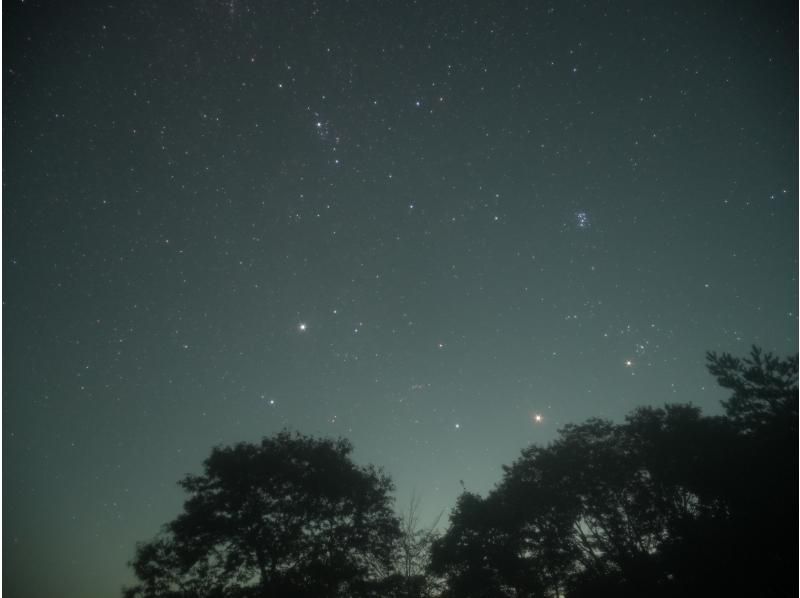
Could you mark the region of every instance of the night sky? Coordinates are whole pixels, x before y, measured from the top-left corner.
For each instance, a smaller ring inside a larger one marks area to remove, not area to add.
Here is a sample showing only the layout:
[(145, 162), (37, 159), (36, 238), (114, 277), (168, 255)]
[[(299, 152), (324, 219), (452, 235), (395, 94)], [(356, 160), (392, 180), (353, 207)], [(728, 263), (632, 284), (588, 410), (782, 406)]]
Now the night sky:
[(323, 1), (74, 2), (15, 0), (3, 3), (3, 587), (8, 597), (114, 597), (133, 577), (127, 567), (136, 541), (149, 539), (182, 508), (178, 478), (199, 470), (214, 444), (259, 440), (286, 427), (308, 434), (348, 437), (358, 462), (382, 465), (396, 482), (399, 509), (417, 492), (426, 520), (451, 507), (462, 488), (484, 494), (525, 445), (552, 441), (559, 426), (597, 416), (619, 420), (635, 406), (689, 401), (714, 414), (725, 396), (705, 370), (705, 350), (747, 353), (752, 343), (785, 356), (798, 350), (797, 9), (794, 2), (603, 2)]

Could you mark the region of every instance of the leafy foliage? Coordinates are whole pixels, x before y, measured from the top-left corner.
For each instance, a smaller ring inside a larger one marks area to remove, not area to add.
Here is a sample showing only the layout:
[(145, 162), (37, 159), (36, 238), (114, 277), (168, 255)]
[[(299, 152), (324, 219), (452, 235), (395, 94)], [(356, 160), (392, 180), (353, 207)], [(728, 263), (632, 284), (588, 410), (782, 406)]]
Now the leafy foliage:
[(166, 526), (160, 537), (139, 547), (132, 565), (141, 584), (125, 591), (128, 598), (176, 596), (307, 596), (322, 597), (374, 595), (393, 567), (394, 546), (400, 534), (399, 523), (391, 508), (391, 481), (372, 467), (359, 468), (350, 461), (351, 445), (345, 441), (320, 440), (284, 432), (257, 445), (244, 443), (215, 449), (205, 462), (203, 475), (185, 477), (179, 484), (189, 493), (183, 513)]
[(486, 498), (464, 492), (452, 513), (450, 530), (433, 545), (433, 570), (446, 578), (448, 597), (623, 596), (794, 595), (796, 591), (797, 531), (797, 357), (781, 360), (754, 349), (749, 359), (740, 360), (727, 355), (708, 354), (710, 372), (735, 395), (724, 403), (726, 417), (705, 417), (691, 404), (637, 409), (620, 424), (596, 419), (563, 428), (558, 439), (546, 448), (530, 447), (505, 471), (503, 479)]
[(638, 408), (621, 423), (597, 419), (565, 426), (550, 446), (526, 448), (486, 498), (464, 491), (453, 510), (449, 529), (443, 535), (418, 523), (419, 500), (413, 497), (402, 522), (390, 510), (391, 481), (372, 467), (359, 468), (350, 461), (351, 446), (345, 440), (319, 440), (285, 432), (261, 442), (213, 449), (201, 476), (186, 476), (180, 483), (189, 495), (182, 514), (166, 526), (160, 537), (139, 546), (132, 565), (140, 584), (125, 591), (127, 598), (228, 597), (512, 598), (616, 596), (620, 598), (729, 595), (796, 596), (798, 473), (798, 358), (779, 359), (754, 347), (747, 359), (708, 353), (708, 369), (733, 396), (723, 402), (724, 416), (708, 417), (689, 404)]
[(722, 387), (733, 390), (733, 395), (729, 400), (722, 402), (728, 416), (744, 433), (767, 429), (773, 425), (781, 426), (791, 421), (795, 424), (793, 431), (797, 432), (796, 422), (798, 415), (797, 395), (798, 391), (798, 356), (793, 356), (783, 361), (770, 353), (764, 353), (757, 347), (753, 347), (749, 358), (739, 359), (727, 353), (720, 355), (710, 351), (707, 355), (709, 371), (715, 376)]

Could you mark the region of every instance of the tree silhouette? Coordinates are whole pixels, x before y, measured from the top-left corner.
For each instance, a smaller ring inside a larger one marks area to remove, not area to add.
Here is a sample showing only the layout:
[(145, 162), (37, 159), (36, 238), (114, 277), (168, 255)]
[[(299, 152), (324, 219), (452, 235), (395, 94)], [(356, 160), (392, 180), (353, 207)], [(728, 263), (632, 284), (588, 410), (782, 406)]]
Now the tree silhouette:
[(723, 403), (727, 417), (736, 433), (736, 442), (731, 444), (729, 457), (722, 469), (725, 475), (726, 503), (729, 507), (730, 525), (727, 531), (732, 537), (728, 551), (732, 552), (729, 566), (758, 574), (739, 581), (741, 591), (744, 586), (756, 595), (783, 596), (797, 596), (798, 525), (798, 357), (780, 359), (753, 346), (749, 358), (739, 359), (727, 354), (708, 353), (709, 369), (721, 385), (734, 391), (732, 397)]
[(412, 494), (407, 511), (401, 513), (401, 536), (396, 544), (395, 563), (395, 572), (384, 580), (380, 588), (380, 597), (385, 598), (432, 598), (439, 595), (440, 580), (429, 572), (430, 546), (439, 535), (436, 528), (441, 515), (437, 516), (429, 527), (421, 527), (419, 520), (419, 511), (421, 500), (416, 494)]
[(200, 597), (255, 596), (302, 597), (381, 596), (383, 584), (392, 571), (396, 542), (400, 535), (399, 521), (391, 509), (391, 481), (372, 467), (357, 467), (349, 458), (352, 448), (348, 441), (319, 439), (284, 432), (258, 443), (215, 448), (205, 462), (203, 475), (188, 475), (179, 483), (189, 494), (182, 514), (165, 526), (161, 535), (152, 541), (138, 546), (132, 565), (140, 584), (124, 591), (126, 598), (194, 596)]
[(797, 531), (797, 357), (781, 360), (755, 349), (747, 360), (709, 353), (708, 368), (721, 385), (734, 391), (733, 397), (724, 403), (725, 417), (706, 417), (690, 404), (636, 409), (620, 424), (596, 419), (563, 428), (549, 447), (528, 447), (513, 465), (504, 468), (504, 478), (486, 498), (464, 492), (453, 511), (449, 530), (432, 546), (433, 569), (447, 580), (447, 597), (475, 597), (692, 596), (727, 595), (776, 596), (796, 595)]
[(749, 433), (770, 430), (775, 427), (797, 434), (798, 400), (798, 357), (794, 356), (783, 360), (754, 346), (751, 351), (749, 358), (740, 359), (725, 353), (718, 355), (714, 352), (707, 353), (708, 368), (722, 387), (733, 390), (733, 397), (723, 402), (727, 415), (742, 432)]
[(429, 575), (430, 553), (430, 547), (439, 535), (437, 528), (442, 512), (438, 515), (428, 527), (421, 526), (419, 518), (421, 498), (414, 493), (410, 499), (407, 511), (402, 513), (401, 524), (401, 537), (398, 544), (399, 558), (399, 564), (398, 568), (402, 577), (405, 590), (405, 595), (409, 597), (426, 598), (436, 594), (436, 581)]

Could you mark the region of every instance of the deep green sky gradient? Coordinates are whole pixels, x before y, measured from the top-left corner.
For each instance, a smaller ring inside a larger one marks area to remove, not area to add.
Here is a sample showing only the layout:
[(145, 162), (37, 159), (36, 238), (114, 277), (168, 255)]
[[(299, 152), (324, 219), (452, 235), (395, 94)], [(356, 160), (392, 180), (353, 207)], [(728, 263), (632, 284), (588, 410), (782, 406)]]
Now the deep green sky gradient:
[(462, 487), (485, 493), (526, 444), (551, 440), (559, 426), (597, 416), (618, 419), (635, 406), (689, 401), (716, 413), (724, 396), (704, 369), (706, 349), (744, 354), (753, 342), (781, 354), (797, 352), (797, 7), (793, 2), (394, 2), (257, 2), (253, 0), (118, 3), (17, 1), (4, 3), (3, 118), (3, 588), (6, 596), (86, 598), (113, 596), (132, 577), (126, 567), (136, 541), (148, 539), (180, 509), (179, 477), (198, 470), (213, 445), (260, 438), (286, 427), (310, 434), (344, 436), (354, 443), (356, 460), (382, 465), (396, 482), (399, 507), (417, 490), (427, 518), (451, 506)]

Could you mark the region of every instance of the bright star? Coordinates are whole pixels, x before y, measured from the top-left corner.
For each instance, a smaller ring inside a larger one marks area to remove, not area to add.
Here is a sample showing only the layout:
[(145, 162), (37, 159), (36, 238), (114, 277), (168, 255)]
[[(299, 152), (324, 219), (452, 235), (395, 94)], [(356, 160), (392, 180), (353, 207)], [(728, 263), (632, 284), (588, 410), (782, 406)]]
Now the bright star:
[(533, 415), (533, 419), (534, 423), (542, 423), (544, 418), (543, 417), (541, 414), (537, 413)]
[(301, 332), (305, 332), (307, 329), (307, 324), (305, 323), (299, 323), (298, 326), (298, 330)]

